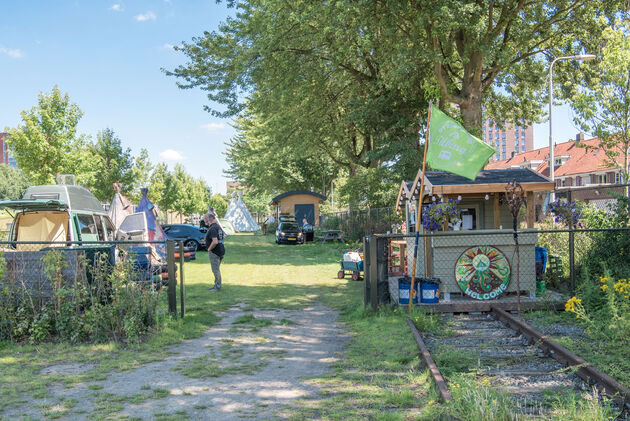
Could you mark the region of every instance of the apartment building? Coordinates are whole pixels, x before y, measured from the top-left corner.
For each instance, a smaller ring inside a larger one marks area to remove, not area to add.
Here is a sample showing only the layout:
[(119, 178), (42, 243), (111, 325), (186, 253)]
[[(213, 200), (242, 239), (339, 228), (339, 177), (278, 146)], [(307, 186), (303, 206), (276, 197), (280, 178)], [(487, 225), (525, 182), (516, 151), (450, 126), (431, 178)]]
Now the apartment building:
[(497, 150), (497, 153), (490, 158), (491, 162), (504, 160), (512, 156), (512, 153), (522, 153), (532, 150), (534, 145), (533, 136), (533, 126), (526, 126), (523, 121), (519, 124), (506, 124), (503, 129), (499, 127), (494, 119), (486, 119), (482, 127), (482, 140)]

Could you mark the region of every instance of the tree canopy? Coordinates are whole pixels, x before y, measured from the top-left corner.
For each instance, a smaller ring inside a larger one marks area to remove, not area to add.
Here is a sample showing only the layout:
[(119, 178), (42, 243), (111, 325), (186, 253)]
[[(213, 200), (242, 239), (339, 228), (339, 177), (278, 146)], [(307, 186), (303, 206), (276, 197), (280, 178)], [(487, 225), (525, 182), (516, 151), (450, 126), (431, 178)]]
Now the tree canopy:
[(76, 174), (84, 161), (76, 158), (84, 152), (84, 137), (77, 134), (77, 125), (83, 114), (79, 107), (71, 102), (68, 94), (62, 94), (56, 85), (50, 93), (39, 93), (38, 98), (38, 104), (30, 109), (21, 112), (23, 124), (9, 131), (8, 143), (19, 167), (37, 184), (54, 183), (56, 174), (63, 173), (69, 173)]
[(575, 113), (575, 122), (586, 132), (590, 132), (601, 140), (599, 147), (606, 153), (609, 167), (621, 167), (624, 182), (627, 182), (629, 170), (628, 153), (630, 146), (630, 23), (617, 21), (614, 26), (609, 27), (603, 32), (601, 53), (597, 63), (597, 67), (584, 68), (575, 84), (576, 89), (572, 104)]
[(548, 62), (558, 54), (580, 53), (590, 38), (596, 37), (621, 7), (621, 0), (488, 1), (448, 0), (444, 2), (421, 0), (400, 2), (339, 0), (325, 3), (307, 1), (251, 0), (234, 2), (239, 12), (213, 32), (208, 32), (176, 47), (189, 61), (166, 74), (176, 77), (181, 89), (201, 88), (211, 101), (203, 107), (215, 116), (236, 117), (238, 133), (228, 145), (229, 174), (261, 193), (324, 186), (337, 177), (349, 180), (375, 173), (393, 175), (393, 181), (413, 178), (421, 160), (422, 148), (419, 141), (429, 100), (437, 102), (443, 110), (459, 119), (473, 134), (481, 134), (482, 112), (500, 122), (526, 120), (529, 124), (542, 119)]

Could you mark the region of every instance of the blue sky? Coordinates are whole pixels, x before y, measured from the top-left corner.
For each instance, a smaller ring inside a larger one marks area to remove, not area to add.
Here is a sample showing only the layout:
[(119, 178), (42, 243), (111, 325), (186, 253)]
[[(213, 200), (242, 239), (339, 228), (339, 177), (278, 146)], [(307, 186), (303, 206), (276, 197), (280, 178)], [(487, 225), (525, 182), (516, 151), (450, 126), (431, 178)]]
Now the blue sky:
[[(152, 162), (182, 163), (191, 175), (204, 178), (214, 192), (225, 192), (225, 142), (235, 133), (228, 120), (215, 118), (201, 108), (209, 101), (201, 90), (178, 90), (174, 78), (163, 75), (161, 68), (172, 69), (185, 62), (184, 56), (172, 50), (172, 46), (217, 28), (233, 11), (213, 0), (100, 1), (96, 0), (52, 1), (23, 0), (11, 2), (4, 0), (0, 25), (0, 128), (17, 126), (21, 121), (19, 113), (36, 105), (38, 92), (49, 92), (57, 84), (84, 112), (78, 131), (95, 137), (97, 131), (110, 127), (136, 157), (141, 148), (147, 148)], [(557, 143), (574, 137), (578, 130), (571, 123), (571, 113), (568, 107), (554, 107), (554, 136)], [(548, 125), (542, 123), (534, 128), (535, 148), (548, 145)]]

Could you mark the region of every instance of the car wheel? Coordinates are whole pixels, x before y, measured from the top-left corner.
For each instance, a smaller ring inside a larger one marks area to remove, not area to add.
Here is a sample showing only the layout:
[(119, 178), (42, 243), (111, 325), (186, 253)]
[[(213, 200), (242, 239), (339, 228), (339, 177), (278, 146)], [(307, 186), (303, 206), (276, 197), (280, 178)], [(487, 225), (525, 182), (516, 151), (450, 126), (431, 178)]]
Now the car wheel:
[(190, 239), (191, 240), (186, 240), (184, 243), (184, 247), (188, 249), (193, 249), (191, 250), (197, 251), (199, 248), (199, 244), (197, 241)]

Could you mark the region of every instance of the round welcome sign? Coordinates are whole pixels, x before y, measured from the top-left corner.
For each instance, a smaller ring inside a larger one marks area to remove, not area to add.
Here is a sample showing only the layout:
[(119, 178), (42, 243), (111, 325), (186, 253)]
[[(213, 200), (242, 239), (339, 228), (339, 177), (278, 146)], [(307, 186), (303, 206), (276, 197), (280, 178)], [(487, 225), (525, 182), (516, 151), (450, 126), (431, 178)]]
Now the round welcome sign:
[(504, 292), (509, 285), (511, 272), (510, 265), (504, 254), (496, 248), (491, 246), (473, 246), (464, 251), (458, 259), (455, 266), (455, 279), (460, 288), (466, 295), (479, 300), (487, 300), (495, 298)]

